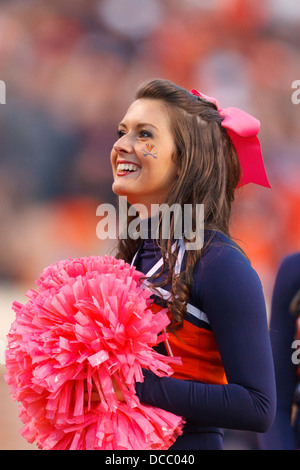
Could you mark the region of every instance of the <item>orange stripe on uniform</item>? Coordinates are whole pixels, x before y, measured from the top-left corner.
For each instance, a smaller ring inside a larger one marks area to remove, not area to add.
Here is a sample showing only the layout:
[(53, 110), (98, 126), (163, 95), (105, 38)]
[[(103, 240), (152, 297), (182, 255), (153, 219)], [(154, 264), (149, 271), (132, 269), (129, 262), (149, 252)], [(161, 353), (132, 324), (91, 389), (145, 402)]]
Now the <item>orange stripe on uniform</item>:
[(187, 380), (195, 380), (206, 383), (217, 384), (227, 384), (226, 376), (214, 336), (211, 331), (198, 327), (184, 320), (183, 329), (176, 332), (176, 336), (171, 333), (168, 340), (172, 350), (173, 356), (177, 356), (181, 357), (182, 365), (173, 365), (174, 374), (171, 377)]
[[(215, 384), (227, 384), (226, 376), (213, 332), (192, 324), (184, 319), (183, 328), (174, 333), (169, 333), (168, 342), (174, 357), (181, 357), (182, 365), (173, 364), (172, 367), (174, 371), (172, 377), (185, 380), (194, 380), (206, 383)], [(153, 305), (153, 311), (157, 312), (160, 309), (157, 305)]]

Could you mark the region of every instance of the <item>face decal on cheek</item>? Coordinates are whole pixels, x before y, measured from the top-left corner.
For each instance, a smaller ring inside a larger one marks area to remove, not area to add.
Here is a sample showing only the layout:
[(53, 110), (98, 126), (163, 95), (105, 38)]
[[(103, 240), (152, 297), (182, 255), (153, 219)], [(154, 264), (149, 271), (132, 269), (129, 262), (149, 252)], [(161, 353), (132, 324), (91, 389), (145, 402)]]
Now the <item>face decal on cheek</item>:
[(155, 146), (154, 145), (146, 144), (146, 148), (144, 149), (143, 150), (144, 153), (142, 154), (146, 157), (147, 156), (151, 156), (155, 159), (157, 159), (157, 152), (154, 152), (153, 150)]

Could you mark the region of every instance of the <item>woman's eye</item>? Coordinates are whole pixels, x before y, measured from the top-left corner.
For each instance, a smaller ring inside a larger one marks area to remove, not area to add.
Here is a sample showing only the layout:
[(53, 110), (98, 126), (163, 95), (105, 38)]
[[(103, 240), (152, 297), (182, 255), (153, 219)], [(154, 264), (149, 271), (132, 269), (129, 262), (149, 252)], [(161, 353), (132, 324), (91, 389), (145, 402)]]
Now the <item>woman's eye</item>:
[(140, 136), (144, 138), (152, 138), (152, 135), (149, 131), (143, 130), (140, 131)]
[(117, 133), (118, 138), (121, 138), (125, 133), (125, 131), (123, 130), (118, 130)]
[[(141, 138), (151, 138), (153, 137), (151, 133), (148, 131), (144, 130), (140, 130), (138, 136)], [(117, 135), (119, 139), (127, 133), (124, 130), (120, 129), (118, 130), (117, 131)]]

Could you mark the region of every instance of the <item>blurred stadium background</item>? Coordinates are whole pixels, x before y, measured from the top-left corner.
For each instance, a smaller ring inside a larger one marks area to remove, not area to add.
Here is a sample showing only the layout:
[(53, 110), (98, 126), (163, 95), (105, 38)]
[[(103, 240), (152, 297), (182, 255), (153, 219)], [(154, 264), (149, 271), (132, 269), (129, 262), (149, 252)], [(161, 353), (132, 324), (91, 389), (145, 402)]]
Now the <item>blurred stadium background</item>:
[[(107, 253), (112, 242), (99, 240), (96, 235), (96, 207), (103, 202), (117, 202), (111, 190), (112, 177), (109, 158), (111, 146), (116, 137), (116, 126), (132, 99), (137, 85), (145, 79), (156, 77), (167, 78), (188, 89), (197, 88), (209, 95), (217, 97), (222, 107), (237, 106), (255, 115), (261, 122), (260, 139), (272, 191), (250, 184), (237, 192), (232, 231), (248, 254), (262, 281), (269, 311), (272, 289), (278, 265), (284, 256), (300, 249), (300, 145), (300, 105), (292, 103), (292, 83), (300, 77), (300, 0), (74, 0), (70, 2), (56, 0), (1, 0), (0, 5), (0, 79), (6, 83), (6, 104), (0, 104), (0, 352), (0, 449), (35, 449), (19, 435), (20, 423), (16, 404), (12, 402), (3, 378), (6, 335), (15, 316), (10, 306), (14, 300), (25, 301), (25, 291), (34, 286), (34, 281), (45, 266), (63, 258)], [(242, 433), (227, 433), (226, 448), (255, 448), (255, 437)]]

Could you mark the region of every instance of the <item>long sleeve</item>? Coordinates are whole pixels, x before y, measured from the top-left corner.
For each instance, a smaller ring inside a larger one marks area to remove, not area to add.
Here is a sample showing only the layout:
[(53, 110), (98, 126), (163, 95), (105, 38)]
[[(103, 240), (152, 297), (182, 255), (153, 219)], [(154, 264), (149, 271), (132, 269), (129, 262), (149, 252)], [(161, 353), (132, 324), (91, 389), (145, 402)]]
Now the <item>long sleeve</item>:
[(248, 261), (233, 245), (229, 245), (227, 238), (221, 242), (213, 245), (196, 267), (191, 294), (193, 301), (207, 315), (218, 346), (228, 383), (224, 385), (208, 384), (171, 378), (159, 378), (145, 370), (145, 382), (137, 385), (137, 393), (141, 401), (164, 409), (183, 416), (199, 425), (261, 432), (265, 432), (273, 421), (275, 409), (275, 385), (273, 365), (268, 329), (264, 298), (260, 280)]
[(296, 385), (296, 375), (297, 365), (293, 364), (291, 357), (293, 352), (291, 346), (294, 339), (295, 329), (295, 320), (289, 312), (289, 306), (293, 297), (300, 288), (300, 253), (288, 256), (284, 259), (279, 269), (274, 287), (272, 302), (270, 329), (271, 342), (273, 351), (277, 391), (277, 408), (275, 420), (271, 428), (265, 435), (260, 437), (260, 442), (261, 448), (268, 450), (292, 450), (296, 448), (295, 439), (295, 432), (291, 425), (291, 417), (293, 398)]

